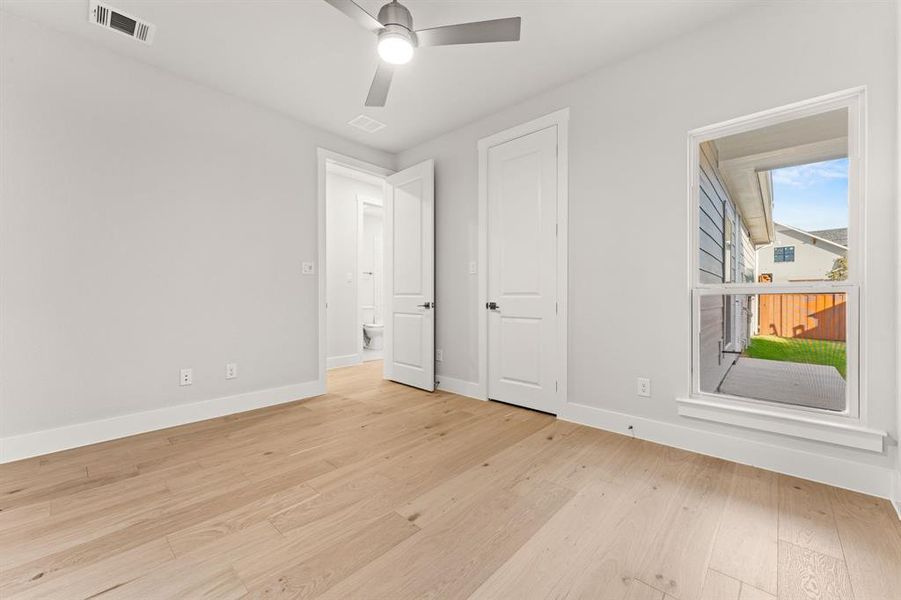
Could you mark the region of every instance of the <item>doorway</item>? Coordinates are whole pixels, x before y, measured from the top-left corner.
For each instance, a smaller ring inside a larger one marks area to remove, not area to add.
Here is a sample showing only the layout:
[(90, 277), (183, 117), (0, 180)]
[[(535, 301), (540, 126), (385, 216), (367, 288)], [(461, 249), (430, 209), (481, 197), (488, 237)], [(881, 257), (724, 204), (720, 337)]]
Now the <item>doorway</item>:
[(384, 223), (383, 210), (383, 197), (357, 195), (357, 215), (358, 219), (357, 234), (357, 294), (358, 322), (363, 324), (359, 329), (360, 339), (357, 346), (361, 349), (361, 362), (368, 362), (382, 359), (384, 343), (384, 281), (383, 242)]
[(325, 150), (319, 149), (319, 307), (319, 379), (323, 392), (326, 386), (326, 370), (360, 364), (367, 360), (380, 360), (384, 341), (384, 296), (378, 292), (385, 274), (382, 256), (383, 236), (381, 230), (383, 205), (388, 186), (386, 182), (391, 170)]
[(327, 317), (327, 368), (343, 367), (381, 358), (384, 325), (383, 314), (383, 295), (379, 293), (384, 275), (382, 256), (382, 216), (385, 188), (385, 178), (334, 162), (327, 162), (326, 167), (326, 256), (325, 265)]
[(566, 149), (568, 108), (479, 141), (479, 183), (480, 233), (479, 256), (481, 317), (479, 323), (480, 369), (480, 391), (485, 399), (496, 400), (554, 414), (559, 414), (566, 396), (566, 372), (567, 154)]
[(352, 366), (365, 362), (380, 362), (384, 378), (432, 391), (434, 387), (434, 168), (432, 160), (395, 172), (320, 148), (319, 153), (319, 302), (319, 383), (322, 393), (326, 391), (326, 369)]

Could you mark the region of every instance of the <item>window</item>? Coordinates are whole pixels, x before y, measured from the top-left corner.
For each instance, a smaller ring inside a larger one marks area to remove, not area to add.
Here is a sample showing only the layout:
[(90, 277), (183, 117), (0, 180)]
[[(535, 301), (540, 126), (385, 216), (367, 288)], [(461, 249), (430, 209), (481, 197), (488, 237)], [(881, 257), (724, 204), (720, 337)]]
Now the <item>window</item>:
[(692, 242), (691, 393), (693, 401), (740, 411), (758, 410), (810, 420), (812, 413), (825, 420), (860, 418), (860, 405), (858, 376), (860, 267), (863, 244), (857, 216), (860, 209), (858, 178), (862, 168), (861, 148), (857, 140), (863, 92), (855, 91), (796, 108), (777, 109), (768, 114), (701, 129), (692, 135)]
[(776, 247), (774, 250), (774, 262), (794, 262), (795, 258), (795, 248), (792, 246), (785, 247)]

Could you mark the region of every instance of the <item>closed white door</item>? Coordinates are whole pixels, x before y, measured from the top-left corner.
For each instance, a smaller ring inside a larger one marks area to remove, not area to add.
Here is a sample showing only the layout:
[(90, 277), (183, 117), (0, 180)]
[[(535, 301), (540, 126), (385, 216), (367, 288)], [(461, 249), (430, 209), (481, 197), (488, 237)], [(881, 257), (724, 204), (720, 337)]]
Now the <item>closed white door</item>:
[(488, 232), (488, 398), (551, 413), (557, 413), (556, 283), (557, 171), (557, 129), (553, 126), (492, 147), (488, 151), (487, 175)]
[(388, 177), (389, 188), (386, 197), (384, 216), (384, 242), (386, 311), (385, 330), (384, 371), (385, 378), (430, 391), (434, 390), (434, 199), (434, 163), (429, 160)]

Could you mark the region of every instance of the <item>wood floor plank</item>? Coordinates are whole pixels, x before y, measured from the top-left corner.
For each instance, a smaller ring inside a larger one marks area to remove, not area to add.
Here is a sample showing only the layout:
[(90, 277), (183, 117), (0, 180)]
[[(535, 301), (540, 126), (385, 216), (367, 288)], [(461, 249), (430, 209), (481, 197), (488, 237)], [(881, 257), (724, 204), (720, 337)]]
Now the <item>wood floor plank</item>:
[(51, 503), (48, 501), (25, 505), (4, 511), (0, 511), (0, 532), (7, 529), (18, 527), (40, 521), (50, 516), (51, 512)]
[(699, 600), (740, 600), (741, 582), (712, 569), (708, 569)]
[(787, 476), (779, 476), (779, 539), (844, 561), (841, 544), (835, 522), (828, 486)]
[(316, 540), (304, 539), (304, 549), (300, 552), (287, 553), (287, 560), (269, 562), (261, 569), (259, 560), (255, 561), (257, 565), (252, 571), (245, 560), (238, 568), (243, 579), (250, 587), (250, 595), (257, 598), (286, 597), (301, 599), (317, 597), (413, 535), (419, 531), (418, 527), (396, 513), (390, 512), (343, 538), (322, 543), (322, 538)]
[(897, 600), (901, 586), (901, 530), (897, 517), (887, 501), (836, 488), (829, 488), (837, 526), (852, 587), (859, 600)]
[(654, 479), (659, 491), (672, 484), (674, 491), (662, 507), (658, 518), (653, 520), (657, 530), (647, 543), (649, 550), (637, 572), (639, 578), (678, 598), (696, 598), (700, 593), (708, 570), (710, 549), (716, 536), (729, 492), (729, 487), (735, 465), (716, 459), (685, 453), (688, 465), (682, 478), (673, 478), (668, 475)]
[(189, 600), (196, 598), (213, 598), (219, 600), (229, 600), (247, 595), (247, 587), (231, 564), (233, 557), (243, 554), (256, 555), (282, 542), (284, 538), (267, 522), (262, 522), (219, 538), (215, 545), (204, 545), (153, 568), (142, 575), (99, 596), (103, 600), (167, 599), (174, 598)]
[(665, 595), (662, 591), (656, 589), (636, 579), (631, 579), (624, 583), (627, 590), (623, 600), (663, 600)]
[(742, 583), (739, 600), (777, 600), (776, 596), (763, 591), (744, 583)]
[(116, 588), (138, 578), (159, 565), (169, 562), (174, 557), (164, 539), (157, 539), (122, 552), (109, 552), (103, 559), (77, 569), (73, 569), (60, 576), (45, 578), (46, 573), (38, 572), (31, 576), (30, 585), (8, 588), (1, 596), (7, 600), (23, 600), (57, 598), (88, 598)]
[(222, 538), (230, 534), (250, 527), (267, 520), (275, 514), (316, 497), (318, 492), (306, 484), (302, 484), (277, 491), (272, 494), (250, 502), (234, 509), (176, 531), (168, 536), (169, 543), (175, 555), (179, 556), (217, 542)]
[(737, 464), (730, 497), (719, 526), (710, 562), (710, 568), (772, 594), (777, 593), (778, 541), (778, 479), (775, 473)]
[(469, 399), (445, 392), (427, 393), (382, 380), (379, 362), (330, 372), (328, 395), (0, 465), (0, 597), (61, 599), (332, 598), (403, 600), (410, 598), (583, 598), (587, 600), (761, 600), (853, 597), (859, 600), (897, 600), (901, 582), (901, 529), (888, 502), (570, 423), (508, 405)]
[(570, 490), (545, 482), (534, 482), (534, 493), (525, 496), (510, 492), (491, 490), (448, 513), (323, 594), (321, 598), (466, 598), (496, 569), (542, 526), (573, 495)]
[(844, 561), (783, 541), (779, 541), (779, 565), (778, 584), (780, 600), (852, 600), (854, 596)]
[(635, 476), (613, 481), (598, 480), (584, 488), (474, 593), (473, 598), (491, 599), (508, 595), (515, 597), (562, 597), (619, 599), (629, 594), (629, 581), (639, 580), (658, 589), (665, 587), (697, 595), (701, 585), (681, 576), (695, 568), (701, 569), (702, 576), (718, 513), (713, 514), (714, 524), (700, 527), (709, 539), (699, 558), (683, 547), (677, 550), (687, 558), (682, 564), (672, 558), (677, 549), (664, 541), (662, 550), (651, 547), (671, 515), (666, 506), (680, 503), (683, 492), (679, 483), (695, 480), (699, 472), (699, 456), (670, 449), (662, 452), (659, 446), (640, 442), (622, 465)]

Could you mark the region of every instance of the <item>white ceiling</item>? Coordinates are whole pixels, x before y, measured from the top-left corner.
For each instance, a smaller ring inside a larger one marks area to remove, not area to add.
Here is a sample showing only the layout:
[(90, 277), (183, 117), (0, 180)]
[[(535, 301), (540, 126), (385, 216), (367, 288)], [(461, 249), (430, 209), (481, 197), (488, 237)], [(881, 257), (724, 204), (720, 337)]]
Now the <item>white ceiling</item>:
[[(740, 10), (751, 3), (745, 0), (628, 0), (405, 0), (418, 29), (460, 22), (515, 16), (523, 17), (522, 41), (515, 43), (423, 48), (395, 76), (386, 107), (364, 109), (363, 103), (377, 63), (374, 36), (322, 0), (109, 0), (109, 4), (158, 26), (154, 44), (149, 47), (87, 22), (88, 0), (2, 0), (2, 9), (95, 42), (114, 51), (157, 66), (184, 77), (245, 98), (360, 142), (395, 153), (607, 64)], [(347, 126), (346, 122), (362, 112), (387, 124), (383, 130), (370, 135)], [(360, 0), (359, 4), (375, 15), (384, 0)]]

